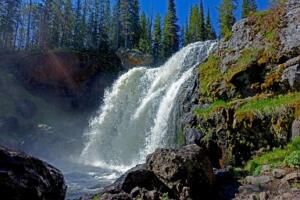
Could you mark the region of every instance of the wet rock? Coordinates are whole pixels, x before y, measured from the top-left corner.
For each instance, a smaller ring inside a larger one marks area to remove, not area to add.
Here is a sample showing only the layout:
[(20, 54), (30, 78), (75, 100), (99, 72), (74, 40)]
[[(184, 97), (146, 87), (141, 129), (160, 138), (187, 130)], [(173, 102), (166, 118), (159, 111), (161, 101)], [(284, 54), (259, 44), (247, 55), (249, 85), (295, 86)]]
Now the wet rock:
[(129, 69), (138, 66), (148, 66), (152, 64), (153, 62), (153, 57), (149, 54), (145, 54), (137, 50), (131, 50), (122, 48), (124, 49), (118, 49), (117, 55), (121, 61), (124, 68)]
[(267, 200), (268, 199), (268, 195), (267, 192), (261, 192), (259, 195), (259, 200)]
[(270, 166), (268, 165), (263, 165), (261, 171), (262, 174), (270, 172)]
[(261, 176), (247, 176), (245, 179), (246, 182), (253, 185), (259, 185), (266, 184), (272, 181), (272, 177), (270, 176), (265, 175)]
[(286, 173), (286, 171), (282, 169), (273, 169), (272, 172), (273, 177), (277, 179), (280, 179), (284, 177)]
[(257, 185), (242, 185), (244, 186), (240, 186), (238, 189), (239, 193), (242, 194), (249, 194), (255, 192), (261, 192), (261, 190), (259, 186)]
[(118, 179), (117, 179), (115, 183), (104, 189), (105, 193), (117, 193), (122, 192), (131, 193), (138, 188), (142, 188), (147, 190), (149, 191), (156, 190), (162, 193), (170, 192), (171, 193), (167, 186), (160, 180), (158, 178), (153, 172), (147, 169), (145, 165), (138, 165), (132, 169), (127, 172)]
[(188, 145), (178, 150), (168, 149), (158, 149), (152, 154), (147, 157), (147, 168), (152, 171), (173, 191), (179, 196), (183, 196), (187, 199), (190, 198), (195, 200), (199, 199), (202, 195), (210, 196), (214, 182), (214, 176), (211, 163), (210, 162), (205, 151), (196, 145)]
[(151, 191), (149, 191), (144, 194), (144, 198), (142, 199), (153, 200), (160, 200), (160, 196), (159, 193), (155, 190)]
[(100, 200), (132, 200), (132, 199), (129, 194), (122, 192), (123, 193), (114, 194), (106, 193), (101, 196)]
[(281, 183), (283, 183), (283, 184), (287, 182), (290, 183), (294, 181), (299, 181), (300, 179), (300, 173), (296, 172), (292, 172), (294, 173), (290, 173), (286, 175), (282, 180), (281, 178)]
[(299, 1), (297, 0), (288, 0), (286, 4), (286, 10), (287, 12), (285, 18), (285, 28), (282, 29), (280, 36), (280, 38), (282, 46), (282, 52), (290, 52), (297, 48), (299, 48), (300, 44), (300, 25), (299, 27), (300, 21), (300, 10)]
[(185, 138), (185, 142), (187, 145), (192, 144), (197, 144), (199, 145), (202, 138), (203, 138), (203, 134), (199, 131), (194, 128), (186, 128), (184, 131)]
[(300, 64), (295, 65), (291, 66), (284, 70), (282, 77), (282, 81), (287, 81), (289, 83), (290, 87), (298, 91), (299, 89), (300, 91)]
[(135, 189), (134, 187), (130, 193), (130, 196), (133, 198), (135, 198), (139, 195), (141, 194), (141, 188), (137, 187), (135, 187)]
[(296, 138), (296, 137), (300, 136), (300, 119), (296, 119), (296, 121), (295, 119), (292, 125), (292, 132), (291, 130), (292, 134), (292, 139)]
[(26, 199), (35, 200), (64, 200), (66, 191), (66, 187), (62, 173), (57, 169), (46, 163), (42, 161), (27, 155), (21, 152), (10, 150), (0, 146), (0, 190), (1, 198), (5, 198), (7, 200), (22, 200)]

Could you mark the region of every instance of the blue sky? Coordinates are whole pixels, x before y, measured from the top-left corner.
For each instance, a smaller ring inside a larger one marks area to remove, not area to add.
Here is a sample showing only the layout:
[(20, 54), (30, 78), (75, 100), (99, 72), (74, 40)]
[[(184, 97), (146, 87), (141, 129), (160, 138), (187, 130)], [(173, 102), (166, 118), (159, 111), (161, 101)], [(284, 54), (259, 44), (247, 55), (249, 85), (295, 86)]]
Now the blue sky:
[[(145, 11), (149, 16), (153, 15), (154, 17), (157, 12), (158, 12), (164, 15), (166, 11), (167, 7), (167, 0), (140, 0), (140, 4), (142, 8), (142, 11)], [(180, 25), (184, 24), (188, 15), (191, 5), (195, 4), (200, 2), (200, 0), (176, 0), (177, 14), (179, 19), (179, 23)], [(210, 9), (211, 14), (214, 25), (215, 28), (218, 29), (218, 23), (217, 8), (221, 1), (222, 0), (203, 0), (205, 10)], [(269, 0), (257, 0), (258, 8), (260, 10), (262, 10), (267, 9)], [(237, 11), (237, 15), (239, 19), (240, 17), (240, 13), (241, 13), (240, 9), (241, 5), (240, 5), (239, 4), (239, 8)], [(241, 4), (242, 0), (238, 0), (240, 4)]]

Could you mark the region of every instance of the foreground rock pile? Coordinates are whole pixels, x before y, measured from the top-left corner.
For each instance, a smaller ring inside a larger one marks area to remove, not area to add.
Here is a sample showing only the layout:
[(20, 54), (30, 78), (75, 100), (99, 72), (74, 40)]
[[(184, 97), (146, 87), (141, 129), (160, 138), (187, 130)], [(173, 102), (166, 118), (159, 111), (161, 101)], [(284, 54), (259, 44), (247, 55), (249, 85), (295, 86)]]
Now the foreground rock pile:
[(62, 173), (57, 169), (42, 161), (35, 158), (29, 156), (21, 152), (9, 150), (0, 146), (0, 198), (7, 200), (64, 200), (66, 191), (66, 187)]
[(138, 199), (157, 200), (165, 198), (166, 199), (183, 199), (181, 200), (192, 199), (197, 200), (204, 196), (212, 196), (213, 187), (215, 180), (211, 164), (206, 154), (205, 150), (196, 145), (188, 145), (179, 150), (165, 149), (159, 149), (155, 152), (147, 157), (147, 161), (144, 165), (140, 165), (130, 170), (104, 191), (103, 194), (96, 196), (92, 199), (110, 200), (117, 199)]
[(287, 168), (278, 168), (272, 169), (267, 165), (263, 166), (263, 171), (261, 175), (257, 176), (248, 176), (243, 180), (243, 184), (238, 188), (239, 192), (233, 200), (296, 200), (300, 199), (300, 171)]

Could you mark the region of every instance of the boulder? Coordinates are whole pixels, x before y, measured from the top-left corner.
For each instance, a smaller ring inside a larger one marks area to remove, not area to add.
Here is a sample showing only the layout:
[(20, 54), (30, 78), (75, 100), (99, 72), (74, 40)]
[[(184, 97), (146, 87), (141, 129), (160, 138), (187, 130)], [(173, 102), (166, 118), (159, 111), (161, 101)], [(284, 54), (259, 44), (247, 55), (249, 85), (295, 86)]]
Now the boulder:
[(59, 170), (44, 162), (38, 159), (32, 157), (24, 153), (7, 149), (3, 147), (0, 147), (0, 189), (1, 199), (10, 200), (52, 200), (64, 200), (66, 191), (66, 187), (64, 179), (62, 174)]
[(266, 184), (272, 181), (272, 177), (267, 175), (264, 175), (260, 176), (247, 176), (245, 179), (246, 183), (254, 185), (261, 185)]
[(158, 149), (152, 154), (148, 156), (146, 164), (148, 169), (154, 172), (158, 177), (161, 180), (173, 191), (175, 192), (180, 199), (192, 199), (197, 200), (204, 196), (211, 196), (212, 189), (214, 182), (214, 176), (212, 166), (204, 150), (196, 145), (188, 145), (178, 150), (170, 149)]
[(138, 165), (127, 172), (118, 179), (110, 186), (106, 188), (105, 188), (104, 192), (107, 193), (118, 193), (123, 192), (130, 193), (134, 193), (134, 191), (137, 187), (145, 189), (149, 191), (155, 190), (163, 193), (170, 192), (170, 191), (166, 185), (161, 181), (158, 178), (153, 172), (147, 169), (145, 165)]
[[(107, 193), (103, 194), (100, 199), (101, 199), (102, 200), (132, 200), (132, 199), (129, 194), (123, 192), (121, 193), (113, 194)], [(93, 199), (99, 199), (99, 198), (94, 197)]]
[(277, 179), (280, 179), (284, 177), (286, 173), (286, 170), (282, 169), (273, 169), (272, 172), (273, 177)]
[(284, 70), (282, 77), (282, 81), (287, 81), (292, 89), (299, 91), (300, 89), (300, 64), (296, 64), (296, 65), (291, 66)]
[(285, 16), (285, 22), (284, 27), (281, 31), (280, 36), (281, 43), (282, 45), (282, 51), (283, 53), (287, 53), (291, 52), (297, 48), (299, 53), (300, 49), (299, 50), (300, 43), (300, 25), (299, 27), (300, 21), (300, 5), (298, 0), (288, 0), (286, 4), (286, 10), (287, 12)]
[(144, 54), (143, 52), (136, 50), (131, 50), (122, 48), (117, 51), (117, 55), (121, 61), (122, 62), (122, 66), (126, 69), (129, 69), (138, 66), (148, 66), (152, 64), (153, 62), (153, 57), (149, 54)]
[(296, 138), (296, 137), (300, 136), (300, 119), (296, 119), (296, 121), (295, 119), (292, 125), (292, 132), (291, 130), (292, 134), (292, 139)]
[(203, 136), (203, 134), (199, 131), (194, 128), (185, 128), (184, 132), (185, 138), (185, 144), (189, 145), (190, 144), (195, 144), (199, 145), (201, 140)]

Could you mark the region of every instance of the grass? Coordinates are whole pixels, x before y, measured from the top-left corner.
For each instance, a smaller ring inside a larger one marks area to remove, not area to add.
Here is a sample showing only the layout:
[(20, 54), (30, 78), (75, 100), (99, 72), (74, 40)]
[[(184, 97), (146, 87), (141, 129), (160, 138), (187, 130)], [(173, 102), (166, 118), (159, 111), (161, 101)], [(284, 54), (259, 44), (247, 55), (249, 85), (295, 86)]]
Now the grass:
[(98, 194), (96, 195), (91, 199), (94, 200), (100, 200), (101, 196), (102, 195)]
[(295, 107), (295, 117), (300, 116), (300, 92), (295, 93), (291, 93), (286, 95), (281, 95), (273, 97), (266, 97), (262, 96), (250, 98), (251, 99), (236, 100), (228, 102), (222, 100), (218, 100), (214, 102), (205, 108), (195, 110), (195, 114), (199, 117), (203, 118), (206, 120), (216, 111), (221, 108), (229, 108), (237, 105), (235, 104), (240, 104), (240, 107), (236, 109), (236, 115), (243, 115), (246, 113), (250, 113), (258, 115), (270, 115), (279, 114), (287, 108), (290, 107)]
[(200, 91), (201, 95), (207, 96), (211, 96), (210, 91), (210, 87), (214, 84), (215, 84), (219, 83), (222, 79), (222, 74), (219, 67), (220, 63), (220, 57), (219, 57), (215, 55), (211, 55), (207, 60), (205, 63), (201, 64), (199, 68), (200, 72)]
[(280, 95), (275, 97), (271, 97), (263, 99), (254, 99), (249, 101), (240, 107), (237, 111), (238, 114), (250, 112), (262, 115), (265, 115), (278, 114), (284, 109), (288, 107), (295, 106), (300, 102), (300, 92), (296, 92), (298, 93), (293, 93), (285, 95)]
[(249, 49), (244, 49), (241, 54), (236, 63), (229, 67), (229, 68), (225, 75), (226, 81), (230, 81), (234, 75), (240, 72), (245, 70), (250, 66), (259, 60), (262, 50), (254, 48), (247, 48)]
[(300, 165), (300, 137), (297, 137), (284, 148), (280, 148), (274, 149), (274, 150), (255, 157), (246, 164), (245, 169), (246, 170), (250, 173), (254, 175), (259, 175), (260, 170), (263, 165), (269, 165), (272, 167), (286, 166), (291, 167), (299, 167)]
[(195, 114), (199, 117), (201, 117), (207, 120), (211, 115), (214, 112), (221, 108), (228, 108), (229, 106), (230, 105), (226, 102), (222, 100), (218, 100), (214, 102), (206, 108), (201, 109), (197, 109), (195, 110)]

